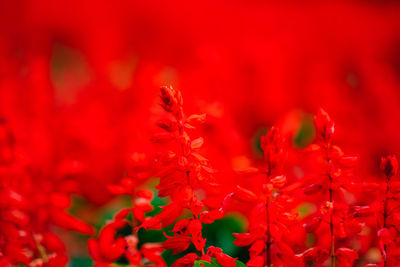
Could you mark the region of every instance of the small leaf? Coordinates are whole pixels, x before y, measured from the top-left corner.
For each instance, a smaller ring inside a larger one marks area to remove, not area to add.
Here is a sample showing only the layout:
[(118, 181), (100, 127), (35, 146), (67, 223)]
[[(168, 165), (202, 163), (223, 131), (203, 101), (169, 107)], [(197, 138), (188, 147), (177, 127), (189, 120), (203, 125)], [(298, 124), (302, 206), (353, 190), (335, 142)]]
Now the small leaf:
[(208, 261), (199, 260), (195, 261), (194, 266), (195, 267), (210, 267), (215, 266), (219, 266), (221, 265), (217, 265), (207, 262)]
[(237, 263), (236, 267), (246, 267), (246, 265), (242, 262), (238, 260), (235, 260), (236, 264)]
[(211, 258), (212, 267), (213, 266), (217, 266), (221, 267), (222, 265), (221, 266), (215, 258)]

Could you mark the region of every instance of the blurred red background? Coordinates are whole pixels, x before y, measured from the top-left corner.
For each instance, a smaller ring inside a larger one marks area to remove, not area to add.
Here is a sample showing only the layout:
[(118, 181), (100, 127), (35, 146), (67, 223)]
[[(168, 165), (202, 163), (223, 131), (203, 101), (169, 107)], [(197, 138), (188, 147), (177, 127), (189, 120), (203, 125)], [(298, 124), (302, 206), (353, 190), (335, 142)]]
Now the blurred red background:
[(0, 1), (0, 116), (6, 119), (16, 134), (19, 144), (27, 153), (39, 173), (53, 177), (67, 170), (80, 178), (80, 189), (92, 202), (103, 203), (109, 197), (104, 185), (121, 177), (124, 173), (126, 160), (133, 151), (147, 151), (148, 138), (157, 112), (157, 95), (159, 86), (171, 84), (183, 90), (187, 111), (200, 111), (209, 113), (210, 121), (204, 130), (211, 154), (229, 167), (242, 163), (241, 156), (253, 153), (251, 143), (260, 130), (279, 121), (296, 146), (301, 147), (313, 138), (312, 117), (318, 107), (323, 107), (337, 123), (337, 142), (346, 150), (360, 155), (366, 171), (374, 170), (379, 157), (386, 152), (400, 151), (400, 4), (393, 1), (292, 1), (282, 4), (277, 1), (204, 1), (198, 3), (181, 1), (75, 1), (16, 0), (12, 1)]

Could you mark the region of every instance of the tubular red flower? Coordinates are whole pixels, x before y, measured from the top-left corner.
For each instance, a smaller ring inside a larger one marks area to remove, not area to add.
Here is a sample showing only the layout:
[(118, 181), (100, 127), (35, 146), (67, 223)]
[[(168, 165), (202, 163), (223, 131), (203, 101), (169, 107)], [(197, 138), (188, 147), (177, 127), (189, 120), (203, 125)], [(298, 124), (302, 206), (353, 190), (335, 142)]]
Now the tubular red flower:
[(165, 235), (167, 238), (167, 240), (162, 243), (163, 247), (164, 248), (168, 250), (172, 250), (174, 255), (184, 251), (188, 248), (192, 241), (192, 238), (187, 236), (169, 237)]

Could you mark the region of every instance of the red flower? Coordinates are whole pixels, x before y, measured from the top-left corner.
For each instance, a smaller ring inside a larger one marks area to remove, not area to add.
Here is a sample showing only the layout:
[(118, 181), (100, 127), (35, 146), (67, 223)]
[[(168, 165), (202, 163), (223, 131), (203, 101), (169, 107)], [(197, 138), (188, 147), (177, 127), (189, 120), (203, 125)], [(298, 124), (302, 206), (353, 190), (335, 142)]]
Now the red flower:
[(315, 117), (314, 122), (316, 130), (317, 137), (320, 141), (325, 142), (329, 142), (334, 134), (335, 126), (334, 122), (333, 122), (328, 114), (321, 108), (318, 111), (317, 115)]
[(192, 241), (192, 238), (187, 236), (168, 237), (166, 234), (167, 240), (163, 242), (163, 247), (168, 250), (172, 250), (174, 255), (184, 251), (188, 248)]
[(263, 150), (265, 166), (258, 168), (253, 167), (240, 172), (248, 176), (254, 175), (263, 179), (256, 185), (263, 189), (253, 188), (259, 192), (258, 195), (253, 191), (237, 186), (231, 197), (240, 201), (251, 203), (254, 205), (250, 217), (249, 234), (233, 234), (236, 238), (234, 244), (240, 246), (249, 246), (250, 259), (247, 264), (249, 266), (263, 266), (278, 265), (289, 266), (296, 264), (297, 260), (293, 251), (287, 246), (285, 246), (282, 240), (283, 233), (288, 233), (288, 227), (296, 216), (284, 210), (290, 200), (284, 193), (279, 191), (287, 182), (286, 176), (281, 173), (282, 169), (287, 153), (284, 148), (285, 144), (278, 128), (272, 127), (265, 136), (261, 136), (261, 146)]
[(189, 267), (193, 266), (194, 262), (199, 259), (199, 256), (195, 253), (190, 253), (188, 254), (187, 254), (183, 257), (179, 259), (174, 263), (170, 266), (173, 267)]
[[(336, 249), (338, 239), (346, 240), (346, 238), (352, 237), (361, 231), (362, 227), (361, 217), (362, 211), (368, 208), (358, 207), (353, 212), (350, 207), (344, 196), (344, 192), (352, 192), (356, 187), (353, 180), (357, 157), (346, 157), (340, 148), (332, 144), (332, 139), (334, 132), (334, 123), (330, 117), (324, 110), (320, 109), (314, 119), (316, 131), (316, 143), (309, 146), (305, 151), (313, 155), (318, 170), (314, 173), (305, 177), (303, 181), (304, 184), (302, 188), (303, 193), (309, 197), (318, 194), (321, 196), (313, 200), (320, 206), (319, 213), (306, 223), (304, 225), (306, 231), (316, 233), (321, 227), (326, 227), (330, 236), (325, 236), (321, 234), (316, 237), (322, 240), (316, 243), (328, 243), (323, 241), (325, 239), (329, 240), (329, 249), (324, 249), (317, 247), (306, 250), (302, 255), (303, 261), (308, 262), (317, 260), (322, 261), (326, 260), (326, 251), (330, 251), (330, 257), (331, 265), (335, 266), (338, 255), (341, 255), (340, 264), (348, 264), (356, 259), (353, 256), (351, 260), (346, 261), (346, 256), (343, 256), (344, 251), (351, 250), (346, 248)], [(320, 198), (322, 201), (315, 201)]]
[(227, 255), (222, 252), (222, 249), (211, 246), (207, 249), (207, 255), (211, 257), (215, 257), (219, 264), (220, 264), (225, 267), (234, 267), (237, 265), (234, 258), (231, 257)]
[[(215, 171), (210, 165), (207, 159), (198, 153), (205, 141), (202, 137), (192, 139), (187, 132), (188, 129), (194, 129), (205, 120), (205, 114), (193, 115), (186, 117), (183, 112), (183, 99), (180, 91), (170, 87), (161, 87), (161, 105), (172, 117), (158, 122), (157, 126), (167, 131), (153, 135), (152, 142), (166, 145), (175, 150), (160, 151), (156, 160), (155, 171), (160, 177), (160, 184), (156, 187), (159, 191), (158, 196), (162, 197), (171, 196), (172, 202), (163, 208), (162, 212), (154, 217), (146, 220), (136, 229), (159, 229), (160, 225), (166, 227), (176, 221), (185, 209), (189, 210), (193, 217), (188, 219), (182, 219), (175, 223), (172, 231), (174, 236), (166, 236), (167, 240), (163, 242), (163, 248), (172, 250), (174, 254), (185, 251), (191, 243), (201, 254), (198, 258), (205, 258), (204, 250), (206, 239), (202, 237), (202, 223), (211, 223), (215, 220), (224, 217), (224, 203), (218, 203), (216, 209), (203, 211), (205, 205), (197, 194), (198, 189), (207, 192), (215, 189), (216, 185), (213, 175)], [(177, 261), (176, 266), (180, 266), (192, 263), (196, 257), (191, 253)], [(229, 257), (219, 253), (217, 258), (225, 264), (229, 264)]]
[(336, 256), (338, 260), (338, 264), (341, 266), (345, 267), (349, 267), (353, 266), (355, 260), (358, 259), (358, 255), (357, 251), (351, 249), (345, 248), (338, 248), (336, 251)]
[(391, 155), (393, 156), (382, 157), (381, 162), (381, 169), (387, 177), (390, 177), (396, 175), (398, 170), (398, 162), (396, 156)]

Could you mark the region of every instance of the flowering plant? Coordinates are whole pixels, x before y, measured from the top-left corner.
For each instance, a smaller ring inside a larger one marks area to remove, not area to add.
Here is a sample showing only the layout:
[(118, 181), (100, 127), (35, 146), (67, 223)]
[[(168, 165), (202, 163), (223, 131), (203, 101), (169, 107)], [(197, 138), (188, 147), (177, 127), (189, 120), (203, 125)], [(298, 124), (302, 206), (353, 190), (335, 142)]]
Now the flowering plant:
[[(244, 178), (245, 183), (234, 182), (233, 188), (221, 183), (220, 173), (211, 165), (210, 160), (201, 153), (204, 143), (204, 136), (198, 136), (206, 120), (206, 114), (194, 114), (187, 116), (183, 110), (183, 99), (181, 91), (170, 87), (161, 87), (160, 104), (165, 113), (156, 124), (162, 131), (154, 134), (150, 139), (155, 144), (156, 150), (154, 154), (134, 153), (126, 176), (118, 182), (109, 183), (107, 187), (109, 192), (117, 196), (127, 195), (132, 205), (119, 209), (99, 232), (97, 236), (89, 238), (87, 245), (95, 267), (106, 267), (119, 265), (136, 266), (168, 266), (165, 256), (168, 251), (177, 256), (171, 267), (220, 266), (226, 267), (245, 266), (242, 262), (226, 254), (220, 246), (207, 242), (204, 226), (213, 224), (230, 212), (242, 212), (248, 222), (248, 232), (233, 233), (235, 246), (248, 248), (247, 267), (280, 266), (329, 266), (333, 267), (370, 266), (395, 267), (400, 263), (399, 236), (400, 228), (398, 162), (395, 155), (382, 157), (380, 165), (382, 180), (360, 181), (358, 171), (358, 157), (345, 155), (340, 147), (334, 144), (335, 124), (326, 112), (320, 109), (314, 119), (316, 135), (314, 142), (301, 151), (291, 148), (283, 131), (278, 127), (272, 127), (259, 139), (264, 160), (236, 170), (236, 174)], [(19, 150), (13, 136), (5, 123), (0, 121), (0, 266), (14, 266), (45, 267), (66, 266), (68, 259), (65, 246), (57, 234), (52, 231), (52, 225), (94, 236), (95, 232), (92, 227), (67, 212), (71, 202), (71, 193), (77, 193), (76, 182), (71, 180), (68, 173), (73, 171), (73, 166), (66, 167), (59, 179), (52, 180), (33, 172)], [(163, 232), (163, 240), (141, 239), (141, 233), (150, 230)], [(293, 159), (297, 160), (296, 167), (302, 170), (302, 177), (293, 176)], [(147, 182), (153, 177), (159, 178), (159, 183), (153, 190)], [(166, 205), (155, 208), (155, 199), (164, 199)], [(371, 249), (376, 249), (375, 258), (369, 255)], [(302, 211), (304, 202), (310, 207)], [(376, 195), (373, 199), (369, 198), (370, 193)], [(243, 253), (239, 259), (246, 259)]]
[[(224, 215), (224, 207), (230, 196), (227, 196), (222, 203), (207, 201), (207, 192), (215, 192), (219, 186), (213, 176), (216, 172), (211, 166), (208, 159), (198, 153), (204, 142), (202, 136), (192, 140), (187, 131), (192, 130), (204, 122), (206, 118), (206, 114), (196, 114), (186, 117), (183, 112), (183, 99), (180, 91), (169, 87), (161, 87), (161, 106), (169, 116), (162, 119), (156, 125), (165, 131), (158, 133), (151, 138), (152, 142), (163, 145), (167, 145), (166, 149), (158, 152), (154, 159), (154, 163), (148, 166), (148, 172), (160, 177), (160, 182), (158, 186), (158, 197), (170, 197), (171, 201), (167, 206), (162, 207), (162, 212), (153, 217), (145, 217), (145, 213), (151, 211), (152, 207), (150, 202), (153, 196), (151, 191), (138, 190), (137, 194), (140, 198), (133, 202), (132, 208), (123, 209), (116, 215), (114, 220), (103, 228), (97, 242), (93, 239), (89, 240), (89, 248), (94, 259), (99, 262), (97, 266), (107, 266), (124, 255), (132, 265), (142, 265), (150, 260), (157, 266), (166, 266), (159, 254), (165, 249), (170, 250), (175, 254), (185, 252), (192, 243), (197, 252), (183, 254), (172, 266), (192, 266), (197, 260), (203, 264), (215, 260), (224, 267), (237, 266), (236, 260), (223, 253), (222, 249), (212, 246), (206, 247), (206, 240), (202, 235), (202, 224), (211, 224), (214, 220), (221, 219)], [(160, 245), (152, 246), (151, 252), (147, 251), (148, 247), (142, 246), (140, 250), (136, 249), (138, 242), (136, 232), (142, 228), (162, 230), (177, 221), (171, 231), (174, 235), (170, 236), (164, 233), (167, 240)], [(127, 194), (134, 198), (137, 185), (133, 178), (124, 178), (119, 185), (109, 186), (110, 190), (117, 194)], [(131, 211), (136, 222), (131, 223), (133, 234), (122, 238), (117, 236), (118, 229), (124, 227), (124, 219)], [(191, 214), (189, 218), (178, 219), (186, 210)], [(205, 210), (205, 201), (211, 209)], [(140, 259), (144, 256), (146, 260)]]
[(0, 121), (0, 266), (18, 266), (22, 264), (32, 267), (50, 267), (65, 266), (68, 261), (65, 245), (61, 240), (51, 229), (52, 224), (70, 230), (74, 230), (89, 235), (94, 233), (93, 228), (65, 211), (70, 205), (70, 183), (63, 179), (56, 184), (52, 181), (31, 173), (22, 156), (17, 151), (14, 137), (4, 121)]
[(251, 202), (255, 205), (249, 219), (250, 221), (249, 233), (238, 234), (234, 234), (236, 238), (235, 244), (239, 246), (249, 246), (250, 260), (246, 265), (255, 267), (266, 266), (271, 266), (272, 263), (279, 265), (292, 266), (297, 264), (297, 259), (294, 252), (285, 242), (285, 238), (289, 233), (289, 229), (297, 215), (287, 212), (288, 205), (293, 201), (287, 194), (279, 193), (279, 189), (285, 186), (286, 182), (286, 176), (281, 173), (287, 152), (285, 151), (282, 137), (278, 128), (272, 127), (266, 135), (261, 137), (261, 145), (264, 155), (264, 166), (260, 168), (251, 167), (240, 171), (242, 174), (259, 176), (262, 192), (255, 193), (247, 189), (238, 186), (232, 196), (242, 201)]

